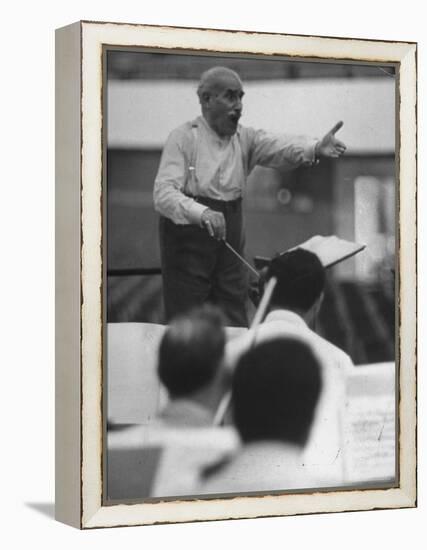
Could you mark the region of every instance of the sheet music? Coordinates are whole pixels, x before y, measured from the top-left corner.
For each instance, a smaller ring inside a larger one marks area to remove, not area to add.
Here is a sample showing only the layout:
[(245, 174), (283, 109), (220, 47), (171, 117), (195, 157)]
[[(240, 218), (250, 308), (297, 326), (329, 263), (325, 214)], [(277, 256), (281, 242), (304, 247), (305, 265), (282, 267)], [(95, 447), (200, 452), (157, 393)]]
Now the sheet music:
[[(384, 365), (383, 370), (380, 366), (356, 367), (356, 371), (361, 368), (365, 371), (356, 374), (355, 380), (349, 381), (351, 397), (348, 401), (344, 424), (345, 456), (345, 477), (348, 482), (353, 483), (394, 480), (396, 473), (395, 452), (396, 448), (395, 399), (393, 379), (394, 375), (394, 366)], [(383, 376), (380, 375), (380, 370), (384, 371)]]
[(364, 249), (365, 246), (354, 242), (341, 239), (334, 235), (324, 236), (316, 235), (298, 246), (298, 247), (315, 253), (321, 261), (324, 267), (329, 267), (344, 260), (349, 257)]

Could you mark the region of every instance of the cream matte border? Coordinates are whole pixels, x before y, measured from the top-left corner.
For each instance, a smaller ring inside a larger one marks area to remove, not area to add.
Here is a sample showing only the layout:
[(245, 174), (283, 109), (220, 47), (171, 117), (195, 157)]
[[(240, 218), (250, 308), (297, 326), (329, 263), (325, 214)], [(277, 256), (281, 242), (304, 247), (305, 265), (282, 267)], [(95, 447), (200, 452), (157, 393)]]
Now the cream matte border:
[[(145, 26), (138, 25), (81, 22), (82, 69), (81, 122), (82, 126), (81, 173), (81, 396), (82, 423), (81, 447), (81, 527), (85, 528), (252, 517), (384, 508), (413, 507), (416, 503), (416, 45), (409, 43), (391, 43), (364, 40), (324, 38)], [(101, 412), (102, 396), (102, 206), (101, 199), (102, 163), (102, 45), (169, 48), (235, 53), (239, 52), (322, 58), (400, 63), (399, 89), (400, 101), (398, 114), (400, 125), (399, 203), (400, 221), (399, 229), (400, 247), (400, 399), (399, 403), (400, 437), (399, 446), (400, 488), (377, 490), (359, 490), (289, 495), (200, 500), (102, 506), (102, 416)]]

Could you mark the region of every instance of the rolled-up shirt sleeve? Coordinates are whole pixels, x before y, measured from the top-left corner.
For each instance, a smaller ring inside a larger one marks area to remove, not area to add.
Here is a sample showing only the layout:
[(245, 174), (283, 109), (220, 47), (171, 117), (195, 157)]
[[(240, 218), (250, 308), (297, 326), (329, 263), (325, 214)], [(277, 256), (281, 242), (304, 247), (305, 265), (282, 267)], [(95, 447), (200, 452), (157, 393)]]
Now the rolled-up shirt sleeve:
[(318, 139), (301, 135), (281, 134), (276, 135), (262, 130), (256, 130), (248, 127), (249, 153), (249, 168), (250, 170), (257, 165), (284, 170), (291, 170), (303, 165), (308, 166), (312, 165), (316, 162), (315, 153), (315, 149)]
[(187, 180), (189, 171), (188, 153), (185, 151), (189, 148), (185, 140), (185, 135), (181, 129), (177, 129), (170, 134), (167, 140), (162, 153), (159, 169), (155, 180), (153, 196), (155, 209), (162, 215), (172, 220), (174, 223), (182, 225), (187, 224), (201, 224), (201, 216), (207, 207), (198, 203), (193, 199), (184, 194), (185, 184)]

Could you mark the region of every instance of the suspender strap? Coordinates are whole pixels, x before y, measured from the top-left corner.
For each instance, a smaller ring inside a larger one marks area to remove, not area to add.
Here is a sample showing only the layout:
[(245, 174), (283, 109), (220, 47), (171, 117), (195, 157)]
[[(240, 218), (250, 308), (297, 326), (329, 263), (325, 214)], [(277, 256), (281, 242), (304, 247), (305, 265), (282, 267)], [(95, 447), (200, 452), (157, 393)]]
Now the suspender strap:
[[(196, 170), (198, 151), (198, 125), (197, 120), (193, 120), (191, 124), (192, 140), (192, 144), (188, 169), (189, 173), (189, 177), (187, 181), (190, 180), (192, 183), (193, 190), (197, 189), (196, 174)], [(246, 167), (247, 159), (243, 158), (243, 154), (241, 148), (240, 139), (239, 135), (237, 141), (242, 156), (243, 168), (245, 175), (247, 171)]]
[(196, 121), (194, 121), (191, 126), (192, 134), (192, 141), (193, 141), (192, 145), (190, 161), (189, 168), (189, 176), (191, 181), (193, 185), (193, 190), (196, 189), (196, 168), (198, 148), (198, 127)]

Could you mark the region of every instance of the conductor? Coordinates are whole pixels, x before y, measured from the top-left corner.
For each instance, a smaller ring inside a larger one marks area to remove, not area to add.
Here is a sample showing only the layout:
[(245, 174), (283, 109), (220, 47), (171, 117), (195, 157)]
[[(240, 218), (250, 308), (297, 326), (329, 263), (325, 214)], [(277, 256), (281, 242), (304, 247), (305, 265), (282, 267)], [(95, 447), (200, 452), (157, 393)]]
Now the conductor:
[(247, 178), (255, 166), (289, 169), (316, 164), (323, 157), (337, 158), (342, 155), (347, 147), (334, 136), (344, 123), (339, 122), (320, 140), (308, 137), (285, 134), (275, 135), (262, 130), (241, 126), (239, 120), (242, 114), (243, 84), (237, 72), (224, 67), (214, 67), (202, 74), (197, 91), (202, 114), (172, 131), (165, 144), (154, 186), (154, 205), (160, 216), (160, 239), (164, 303), (167, 322), (176, 315), (207, 302), (215, 303), (222, 309), (230, 326), (247, 326), (246, 302), (248, 283), (246, 267), (230, 249), (226, 242), (240, 255), (244, 256), (244, 233), (242, 213), (242, 198)]

